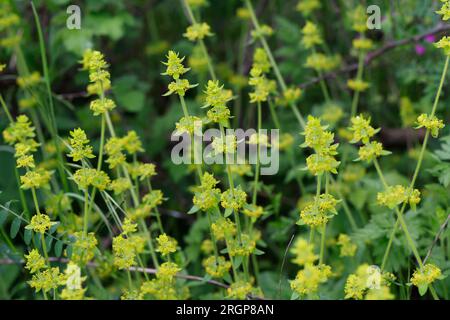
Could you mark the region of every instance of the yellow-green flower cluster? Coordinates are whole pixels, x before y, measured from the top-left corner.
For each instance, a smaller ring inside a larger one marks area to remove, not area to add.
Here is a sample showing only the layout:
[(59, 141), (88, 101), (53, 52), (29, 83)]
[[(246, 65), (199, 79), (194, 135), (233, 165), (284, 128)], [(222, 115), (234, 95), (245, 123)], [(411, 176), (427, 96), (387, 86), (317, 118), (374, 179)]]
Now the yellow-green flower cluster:
[(281, 97), (277, 97), (276, 102), (279, 105), (284, 107), (287, 106), (295, 104), (301, 97), (302, 95), (302, 91), (300, 88), (296, 87), (288, 87), (283, 93)]
[(441, 2), (443, 2), (442, 6), (440, 10), (436, 11), (436, 13), (442, 16), (442, 20), (445, 21), (449, 20), (450, 18), (450, 1), (446, 0), (441, 0)]
[(396, 297), (390, 292), (389, 288), (390, 282), (394, 279), (393, 275), (386, 273), (381, 273), (378, 267), (374, 266), (369, 266), (367, 263), (359, 266), (354, 274), (349, 275), (346, 281), (344, 290), (345, 294), (345, 299), (353, 299), (360, 300), (364, 298), (367, 300), (391, 300)]
[(315, 196), (313, 201), (312, 201), (303, 208), (300, 213), (300, 219), (299, 224), (305, 224), (311, 227), (317, 227), (322, 226), (328, 222), (330, 218), (337, 214), (336, 207), (339, 201), (329, 194), (322, 194), (318, 196)]
[(335, 159), (334, 157), (337, 153), (338, 144), (334, 144), (334, 135), (331, 131), (326, 131), (327, 126), (321, 126), (321, 120), (312, 116), (308, 116), (308, 120), (303, 133), (305, 137), (305, 141), (300, 147), (308, 147), (313, 149), (315, 153), (309, 156), (306, 161), (308, 170), (314, 175), (322, 175), (323, 173), (330, 172), (336, 174), (337, 172), (336, 168), (338, 167), (340, 162)]
[(415, 128), (425, 128), (430, 131), (432, 136), (435, 138), (437, 138), (439, 134), (439, 130), (445, 127), (445, 126), (442, 120), (438, 119), (437, 117), (433, 115), (422, 114), (417, 118), (417, 123), (419, 125)]
[(253, 288), (250, 282), (238, 281), (233, 283), (232, 283), (228, 289), (227, 287), (227, 298), (232, 299), (245, 300), (249, 294), (251, 294)]
[(176, 285), (175, 276), (181, 269), (178, 265), (172, 262), (165, 262), (159, 266), (156, 274), (156, 278), (149, 281), (143, 283), (140, 289), (140, 295), (149, 295), (156, 299), (161, 300), (166, 300), (187, 299), (189, 296), (189, 292), (186, 286), (179, 288)]
[(120, 269), (127, 269), (136, 264), (136, 256), (143, 252), (144, 248), (145, 239), (143, 237), (136, 235), (131, 235), (123, 233), (113, 238), (112, 248), (113, 248), (114, 259), (113, 264)]
[(226, 258), (222, 256), (218, 256), (217, 260), (215, 256), (211, 256), (203, 260), (202, 264), (207, 274), (215, 278), (220, 278), (224, 277), (228, 273), (231, 268), (231, 262), (226, 260)]
[(448, 36), (443, 36), (439, 41), (435, 43), (435, 46), (438, 48), (443, 49), (445, 55), (450, 56), (450, 37)]
[(33, 232), (39, 233), (42, 235), (48, 231), (54, 225), (58, 223), (56, 222), (52, 222), (47, 214), (44, 214), (38, 213), (31, 218), (31, 222), (24, 228), (27, 229), (35, 231)]
[(94, 258), (95, 254), (96, 247), (98, 242), (93, 232), (88, 233), (80, 232), (76, 232), (73, 234), (74, 240), (72, 244), (72, 251), (71, 260), (75, 263), (81, 266), (85, 265)]
[(188, 27), (186, 31), (187, 32), (182, 35), (191, 41), (195, 41), (202, 40), (206, 37), (212, 36), (213, 35), (210, 30), (210, 26), (206, 23), (202, 22), (204, 23), (196, 23)]
[(369, 39), (362, 37), (361, 38), (357, 38), (353, 40), (352, 44), (355, 49), (358, 50), (362, 51), (364, 52), (369, 50), (372, 49), (373, 45), (373, 41)]
[(47, 265), (44, 258), (39, 254), (38, 250), (32, 249), (25, 257), (25, 268), (29, 270), (32, 275), (32, 279), (27, 283), (38, 292), (42, 290), (43, 292), (47, 292), (51, 290), (56, 289), (60, 286), (65, 284), (67, 277), (63, 274), (60, 273), (59, 268), (56, 267), (52, 268)]
[(228, 126), (228, 121), (231, 115), (230, 111), (226, 104), (232, 99), (232, 92), (229, 90), (225, 90), (223, 85), (221, 86), (218, 81), (209, 80), (205, 92), (205, 107), (211, 107), (207, 112), (207, 117), (211, 122), (215, 123), (219, 123), (225, 126)]
[(264, 207), (251, 204), (249, 205), (244, 207), (243, 212), (245, 215), (253, 219), (257, 219), (263, 215), (264, 213)]
[(42, 168), (35, 168), (34, 156), (31, 154), (36, 151), (39, 145), (34, 139), (35, 135), (35, 129), (29, 119), (26, 115), (19, 115), (3, 132), (3, 137), (5, 142), (15, 147), (15, 156), (18, 169), (19, 168), (26, 168), (27, 172), (20, 177), (21, 185), (21, 189), (39, 188), (48, 186), (52, 173)]
[(84, 295), (87, 288), (82, 288), (82, 284), (86, 279), (86, 277), (81, 277), (81, 271), (80, 267), (72, 262), (69, 262), (66, 269), (65, 268), (64, 274), (66, 279), (65, 283), (66, 287), (62, 290), (61, 295), (62, 300), (80, 300), (84, 299)]
[(16, 27), (20, 24), (20, 18), (17, 14), (13, 12), (13, 9), (11, 5), (8, 1), (3, 1), (0, 4), (0, 47), (13, 48), (20, 43), (20, 37), (19, 32), (16, 31)]
[(336, 55), (332, 56), (328, 56), (322, 53), (314, 53), (310, 55), (307, 58), (305, 65), (307, 67), (317, 71), (318, 72), (323, 72), (330, 71), (336, 68), (341, 63), (341, 59), (340, 57)]
[(359, 79), (349, 79), (347, 82), (347, 86), (354, 91), (361, 92), (363, 92), (367, 90), (370, 86), (371, 85), (367, 82), (363, 80)]
[(223, 208), (238, 211), (246, 204), (246, 200), (247, 196), (246, 192), (242, 190), (240, 186), (236, 187), (238, 188), (229, 189), (222, 193), (221, 198), (221, 204)]
[(259, 29), (252, 30), (251, 35), (253, 39), (257, 39), (265, 37), (269, 37), (274, 34), (272, 33), (274, 32), (272, 28), (272, 27), (269, 26), (265, 24), (262, 25), (261, 24)]
[(103, 191), (109, 187), (110, 183), (110, 179), (108, 175), (103, 171), (91, 168), (83, 168), (77, 170), (73, 176), (73, 179), (77, 185), (81, 190), (87, 190), (91, 186), (101, 191)]
[(315, 265), (311, 264), (307, 264), (303, 269), (298, 272), (294, 280), (291, 280), (290, 283), (291, 288), (294, 292), (300, 296), (315, 294), (317, 293), (320, 284), (322, 284), (326, 282), (332, 274), (331, 267), (325, 264)]
[(39, 272), (33, 275), (31, 280), (27, 283), (38, 292), (42, 290), (43, 292), (47, 292), (51, 290), (54, 290), (63, 285), (65, 285), (66, 281), (66, 276), (60, 272), (59, 268), (53, 267), (54, 268), (49, 268)]
[(240, 256), (247, 257), (249, 256), (255, 251), (256, 247), (256, 242), (250, 235), (242, 233), (240, 237), (240, 241), (239, 239), (233, 239), (229, 241), (228, 245), (229, 255), (233, 257), (236, 256)]
[(132, 178), (135, 179), (139, 178), (140, 182), (146, 179), (150, 179), (152, 177), (156, 175), (156, 170), (155, 165), (150, 163), (146, 163), (136, 162), (137, 163), (127, 164), (127, 166), (128, 170)]
[(379, 129), (374, 129), (370, 124), (370, 119), (366, 119), (361, 115), (351, 118), (351, 125), (350, 130), (353, 134), (353, 139), (352, 137), (351, 143), (356, 143), (361, 141), (365, 144), (369, 143), (370, 139), (381, 130)]
[(218, 182), (211, 173), (206, 172), (201, 179), (201, 186), (197, 187), (193, 198), (193, 204), (203, 211), (207, 211), (217, 206), (220, 198), (221, 193), (219, 188), (215, 188)]
[(196, 86), (191, 85), (187, 79), (181, 79), (180, 77), (191, 69), (183, 67), (183, 62), (185, 58), (180, 58), (178, 53), (173, 52), (175, 51), (169, 50), (167, 57), (167, 62), (162, 62), (166, 67), (166, 71), (161, 75), (167, 75), (173, 78), (174, 81), (171, 82), (168, 87), (168, 92), (163, 95), (167, 96), (175, 93), (182, 97), (185, 95), (186, 91)]
[(340, 234), (338, 237), (337, 244), (340, 248), (340, 256), (343, 257), (352, 257), (355, 255), (357, 248), (357, 244), (353, 243), (351, 239), (348, 235), (344, 234)]
[(25, 76), (19, 76), (17, 79), (17, 83), (20, 88), (25, 89), (35, 86), (41, 82), (41, 75), (39, 72), (35, 71), (30, 74)]
[(157, 247), (156, 251), (161, 253), (161, 255), (165, 256), (176, 252), (178, 243), (177, 242), (174, 238), (170, 237), (164, 233), (165, 234), (162, 234), (156, 238), (157, 246)]
[(85, 131), (79, 128), (70, 132), (71, 139), (69, 139), (70, 145), (72, 149), (68, 156), (69, 157), (73, 158), (73, 161), (80, 161), (86, 158), (93, 158), (95, 157), (92, 152), (92, 146), (88, 145), (89, 141), (87, 138)]
[(400, 204), (408, 201), (410, 205), (414, 210), (416, 205), (420, 202), (420, 191), (416, 189), (412, 190), (411, 192), (406, 188), (401, 185), (396, 185), (394, 186), (390, 186), (383, 192), (377, 193), (377, 200), (378, 204), (385, 206), (392, 209)]
[(269, 81), (264, 75), (261, 69), (257, 67), (253, 67), (250, 72), (249, 86), (252, 86), (254, 91), (249, 93), (251, 103), (258, 103), (267, 101), (269, 95), (273, 89), (273, 82)]
[(106, 161), (109, 165), (109, 169), (113, 169), (118, 166), (123, 165), (126, 161), (126, 155), (124, 154), (125, 150), (128, 154), (133, 155), (144, 150), (142, 147), (142, 143), (139, 137), (136, 132), (132, 130), (128, 132), (126, 136), (120, 137), (112, 137), (108, 139), (105, 145), (104, 150), (108, 157)]
[(415, 270), (411, 278), (411, 283), (415, 286), (419, 288), (419, 293), (424, 296), (430, 284), (437, 280), (443, 279), (442, 273), (440, 268), (433, 264), (427, 264), (420, 268)]
[(163, 203), (164, 200), (168, 200), (164, 197), (162, 190), (151, 190), (144, 196), (142, 200), (145, 205), (149, 207), (150, 210), (155, 208)]
[(226, 218), (220, 217), (217, 221), (212, 224), (211, 227), (213, 233), (216, 240), (220, 240), (224, 239), (227, 240), (236, 234), (236, 225), (228, 218)]
[(314, 12), (316, 10), (321, 8), (321, 5), (320, 0), (300, 0), (296, 6), (296, 10), (302, 13), (303, 16), (306, 17), (310, 16), (312, 12)]
[(367, 29), (367, 17), (365, 8), (361, 5), (358, 5), (354, 10), (350, 11), (348, 17), (350, 21), (352, 30), (361, 33), (365, 32)]
[(303, 36), (302, 41), (301, 39), (303, 46), (307, 49), (308, 49), (312, 48), (317, 45), (321, 45), (323, 42), (323, 40), (317, 25), (309, 21), (307, 21), (305, 25), (302, 29), (301, 31)]
[(352, 138), (351, 143), (356, 143), (361, 141), (364, 145), (359, 148), (359, 156), (358, 160), (370, 162), (379, 157), (385, 155), (389, 155), (390, 152), (383, 150), (383, 145), (379, 142), (373, 141), (369, 141), (373, 136), (381, 130), (379, 129), (374, 129), (370, 124), (370, 119), (366, 119), (361, 115), (351, 118), (351, 126), (349, 130), (352, 134)]
[(290, 251), (294, 256), (294, 259), (292, 259), (292, 262), (297, 265), (302, 266), (314, 264), (314, 263), (319, 257), (315, 254), (314, 253), (314, 245), (309, 243), (309, 242), (302, 238), (298, 238), (294, 244)]
[(90, 103), (90, 108), (93, 112), (94, 116), (102, 115), (110, 111), (116, 107), (114, 101), (105, 97), (105, 92), (111, 88), (110, 74), (108, 70), (108, 65), (106, 62), (102, 53), (94, 50), (89, 49), (84, 52), (82, 61), (81, 61), (83, 69), (89, 71), (89, 79), (91, 84), (87, 88), (88, 95), (96, 95), (99, 97)]
[(24, 256), (26, 261), (25, 268), (29, 270), (31, 274), (33, 274), (41, 270), (42, 269), (46, 268), (46, 265), (45, 260), (39, 253), (37, 249), (33, 249), (28, 253), (29, 254)]
[(196, 9), (207, 6), (208, 5), (208, 1), (204, 0), (187, 0), (187, 3), (191, 8)]

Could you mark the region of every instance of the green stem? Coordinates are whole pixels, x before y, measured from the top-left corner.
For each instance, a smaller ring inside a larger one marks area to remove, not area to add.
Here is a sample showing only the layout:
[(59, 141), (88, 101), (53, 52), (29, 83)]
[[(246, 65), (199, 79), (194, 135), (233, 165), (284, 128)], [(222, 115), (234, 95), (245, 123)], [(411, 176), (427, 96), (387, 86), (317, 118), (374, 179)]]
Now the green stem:
[[(287, 89), (287, 86), (283, 77), (276, 62), (265, 38), (262, 35), (259, 39), (268, 57), (280, 87), (284, 93)], [(245, 3), (250, 13), (254, 28), (258, 31), (262, 30), (261, 29), (260, 25), (256, 16), (256, 14), (250, 0), (245, 0)], [(300, 125), (303, 129), (305, 126), (305, 122), (303, 117), (294, 103), (291, 103), (290, 106)]]
[(89, 200), (88, 191), (87, 188), (84, 192), (84, 210), (83, 229), (83, 233), (86, 237), (87, 235), (88, 230), (89, 210)]
[(260, 133), (262, 125), (262, 119), (261, 102), (257, 102), (257, 133), (258, 137), (257, 152), (257, 160), (255, 169), (254, 186), (253, 192), (252, 203), (254, 205), (256, 205), (257, 199), (259, 177), (260, 175), (260, 147), (261, 149), (260, 140)]

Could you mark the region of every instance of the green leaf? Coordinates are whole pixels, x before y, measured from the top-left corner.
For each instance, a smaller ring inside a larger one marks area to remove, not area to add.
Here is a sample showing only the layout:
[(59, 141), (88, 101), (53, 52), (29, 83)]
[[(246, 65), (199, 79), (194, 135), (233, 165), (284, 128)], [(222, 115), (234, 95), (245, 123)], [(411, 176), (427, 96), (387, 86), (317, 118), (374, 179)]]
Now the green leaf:
[(191, 207), (191, 209), (186, 213), (190, 215), (195, 213), (199, 211), (200, 209), (195, 205)]
[(265, 252), (261, 250), (257, 249), (255, 249), (254, 254), (257, 255), (263, 255)]
[(241, 256), (236, 256), (233, 261), (234, 263), (234, 268), (237, 269), (239, 268), (243, 261), (243, 257)]
[(52, 247), (53, 241), (53, 237), (49, 236), (45, 238), (46, 246), (47, 253), (48, 252), (50, 252)]
[(228, 217), (233, 213), (233, 209), (227, 208), (224, 213), (224, 217)]
[(55, 243), (54, 249), (56, 257), (60, 257), (62, 253), (63, 247), (63, 242), (59, 240)]
[(30, 243), (33, 235), (33, 231), (29, 229), (25, 229), (24, 234), (24, 241), (28, 246)]
[(14, 239), (17, 235), (21, 225), (21, 221), (17, 216), (13, 221), (11, 225), (10, 231), (10, 235), (11, 239)]
[(72, 245), (68, 245), (66, 248), (66, 253), (68, 258), (70, 259), (72, 255), (73, 249)]
[(419, 294), (422, 296), (424, 296), (428, 290), (428, 285), (426, 284), (422, 284), (424, 285), (420, 285), (418, 288), (419, 290)]

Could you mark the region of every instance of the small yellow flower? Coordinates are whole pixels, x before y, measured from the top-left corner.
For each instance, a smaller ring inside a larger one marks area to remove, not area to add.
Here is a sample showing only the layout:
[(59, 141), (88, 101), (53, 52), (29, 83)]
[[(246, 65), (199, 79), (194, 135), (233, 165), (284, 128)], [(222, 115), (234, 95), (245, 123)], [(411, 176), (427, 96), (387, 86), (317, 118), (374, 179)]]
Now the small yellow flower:
[(302, 43), (306, 49), (309, 49), (317, 45), (323, 44), (323, 40), (319, 31), (318, 26), (313, 23), (309, 21), (308, 20), (302, 30), (301, 29), (303, 37), (302, 39)]
[(247, 216), (251, 218), (257, 219), (260, 217), (261, 217), (264, 212), (264, 208), (262, 206), (250, 205), (246, 207), (245, 207), (243, 211), (243, 213)]
[(180, 58), (178, 53), (176, 53), (173, 51), (169, 51), (167, 57), (167, 62), (163, 62), (163, 64), (167, 66), (166, 72), (161, 74), (163, 75), (167, 75), (173, 77), (174, 80), (179, 79), (179, 77), (189, 71), (189, 69), (184, 67), (183, 64), (182, 64), (185, 58)]
[(70, 145), (72, 149), (68, 156), (73, 158), (73, 161), (80, 161), (86, 158), (95, 158), (92, 151), (92, 147), (88, 145), (89, 141), (87, 138), (86, 134), (80, 127), (70, 132), (71, 139), (69, 139)]
[(211, 256), (203, 260), (202, 264), (205, 269), (206, 273), (213, 277), (217, 278), (221, 278), (228, 273), (228, 272), (231, 268), (231, 262), (226, 260), (223, 256), (219, 256), (217, 260), (215, 256)]
[(247, 194), (242, 190), (240, 186), (236, 187), (238, 188), (229, 189), (221, 194), (221, 204), (223, 208), (227, 209), (231, 209), (237, 211), (244, 206), (246, 202)]
[(307, 58), (305, 65), (307, 67), (315, 70), (319, 72), (325, 71), (330, 71), (336, 68), (341, 62), (341, 58), (338, 56), (327, 56), (321, 53), (314, 53), (310, 55)]
[(367, 90), (370, 86), (370, 84), (369, 83), (359, 79), (349, 79), (347, 83), (348, 87), (353, 90), (359, 92), (363, 92)]
[(188, 27), (186, 32), (182, 35), (191, 41), (194, 41), (201, 40), (205, 38), (213, 35), (210, 30), (210, 26), (206, 23), (197, 23)]
[(38, 250), (34, 249), (27, 253), (29, 254), (24, 256), (26, 261), (26, 263), (25, 268), (29, 270), (32, 275), (42, 269), (46, 268), (45, 259), (39, 254)]
[(252, 286), (249, 282), (237, 281), (239, 282), (232, 283), (228, 289), (227, 290), (227, 297), (231, 299), (234, 299), (245, 300), (247, 297), (252, 291)]
[(436, 11), (437, 14), (442, 16), (442, 20), (445, 21), (449, 20), (450, 18), (450, 2), (446, 0), (447, 1), (441, 1), (444, 2), (440, 10)]
[(239, 19), (244, 20), (249, 20), (251, 18), (251, 14), (249, 10), (248, 9), (244, 7), (241, 7), (236, 10), (236, 15)]
[(90, 108), (93, 112), (94, 116), (96, 116), (101, 115), (114, 109), (116, 106), (115, 102), (113, 100), (106, 98), (102, 98), (104, 99), (98, 99), (91, 101), (90, 106)]
[(358, 50), (365, 51), (372, 49), (373, 45), (373, 41), (369, 39), (365, 38), (356, 38), (358, 39), (354, 39), (352, 43), (354, 48)]
[(156, 238), (157, 243), (158, 245), (156, 251), (161, 253), (164, 256), (168, 255), (168, 254), (176, 252), (178, 243), (175, 239), (168, 236), (164, 233)]
[(417, 122), (418, 126), (415, 128), (421, 128), (423, 127), (430, 131), (432, 136), (435, 138), (437, 138), (439, 134), (439, 130), (445, 127), (443, 121), (439, 119), (435, 116), (430, 116), (426, 114), (422, 114), (417, 118)]
[(355, 254), (357, 249), (357, 245), (353, 243), (351, 239), (348, 235), (344, 234), (340, 234), (338, 238), (337, 245), (340, 246), (340, 256), (343, 257), (353, 257)]
[(28, 283), (30, 287), (35, 288), (36, 292), (42, 291), (45, 292), (56, 289), (60, 286), (64, 285), (66, 280), (64, 274), (60, 274), (59, 268), (55, 267), (53, 268), (47, 269), (41, 272), (34, 274), (32, 278)]
[(256, 247), (256, 243), (255, 241), (250, 235), (246, 234), (241, 234), (240, 240), (238, 239), (233, 239), (229, 241), (228, 246), (229, 251), (229, 255), (233, 257), (236, 256), (240, 256), (247, 257), (249, 256), (255, 251)]
[(380, 142), (372, 141), (367, 144), (363, 146), (361, 146), (358, 152), (359, 156), (360, 157), (356, 160), (360, 160), (370, 162), (375, 159), (381, 156), (385, 155), (389, 155), (390, 153), (389, 151), (383, 150), (383, 146)]
[(300, 215), (301, 221), (300, 219), (299, 223), (303, 223), (311, 227), (317, 227), (322, 226), (328, 222), (330, 218), (337, 214), (336, 207), (339, 201), (329, 194), (323, 194), (318, 196), (316, 196), (313, 201), (312, 201), (301, 210)]
[(297, 5), (296, 8), (296, 10), (302, 13), (304, 17), (306, 17), (310, 16), (312, 12), (316, 10), (321, 8), (321, 4), (319, 0), (300, 0)]
[(351, 142), (352, 143), (356, 143), (360, 141), (361, 141), (365, 144), (369, 143), (370, 139), (371, 138), (381, 130), (379, 129), (374, 129), (370, 124), (370, 119), (366, 119), (361, 115), (351, 118), (351, 124), (352, 124), (349, 130), (353, 132), (353, 138)]
[(47, 215), (38, 213), (32, 217), (30, 224), (29, 224), (24, 228), (26, 229), (33, 230), (34, 232), (43, 234), (49, 230), (53, 225), (57, 224), (57, 222), (51, 222), (50, 217)]
[(450, 38), (449, 36), (445, 36), (442, 38), (437, 42), (435, 44), (436, 47), (444, 50), (445, 55), (450, 56)]
[(432, 264), (427, 264), (421, 269), (415, 270), (411, 278), (411, 283), (417, 287), (418, 287), (421, 295), (425, 294), (428, 287), (432, 283), (437, 280), (442, 279), (442, 273), (440, 268)]
[(309, 264), (313, 264), (319, 257), (315, 254), (314, 253), (314, 245), (309, 243), (309, 242), (302, 238), (298, 238), (294, 244), (290, 251), (294, 256), (294, 259), (291, 261), (295, 264), (302, 266)]
[(39, 72), (36, 71), (26, 76), (20, 77), (17, 78), (17, 83), (19, 87), (24, 88), (29, 88), (35, 86), (40, 83), (41, 79), (41, 76)]
[(263, 37), (268, 37), (272, 35), (273, 33), (273, 29), (269, 26), (264, 24), (262, 25), (261, 25), (259, 29), (253, 30), (251, 33), (252, 38), (257, 39)]
[(176, 133), (180, 135), (184, 133), (187, 133), (191, 135), (195, 133), (196, 128), (197, 130), (202, 128), (202, 122), (201, 118), (194, 116), (188, 116), (186, 117), (182, 117), (176, 124)]
[(332, 274), (331, 267), (326, 265), (322, 264), (316, 266), (311, 264), (307, 264), (303, 269), (298, 272), (295, 279), (290, 282), (291, 289), (296, 293), (301, 296), (311, 294), (315, 294), (318, 290), (320, 284), (325, 283)]
[(216, 222), (211, 225), (211, 228), (216, 239), (217, 240), (227, 239), (236, 234), (236, 226), (230, 219), (221, 217)]

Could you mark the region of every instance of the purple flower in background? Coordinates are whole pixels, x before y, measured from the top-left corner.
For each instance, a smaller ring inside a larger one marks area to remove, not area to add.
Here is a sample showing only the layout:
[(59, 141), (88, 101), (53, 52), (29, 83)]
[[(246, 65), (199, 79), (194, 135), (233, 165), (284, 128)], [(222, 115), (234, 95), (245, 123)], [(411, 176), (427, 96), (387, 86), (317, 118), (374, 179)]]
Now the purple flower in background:
[(436, 40), (434, 35), (428, 35), (423, 39), (427, 42), (430, 43), (434, 43), (435, 41)]
[(426, 51), (426, 49), (423, 45), (417, 44), (415, 47), (416, 54), (420, 56), (424, 55)]

